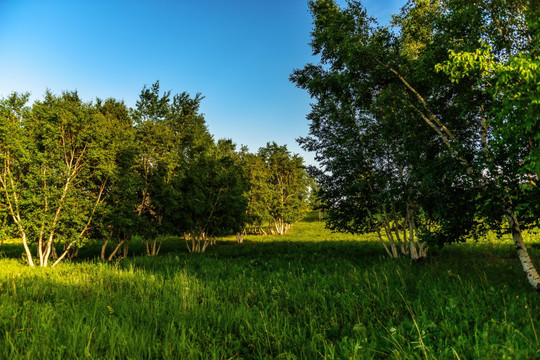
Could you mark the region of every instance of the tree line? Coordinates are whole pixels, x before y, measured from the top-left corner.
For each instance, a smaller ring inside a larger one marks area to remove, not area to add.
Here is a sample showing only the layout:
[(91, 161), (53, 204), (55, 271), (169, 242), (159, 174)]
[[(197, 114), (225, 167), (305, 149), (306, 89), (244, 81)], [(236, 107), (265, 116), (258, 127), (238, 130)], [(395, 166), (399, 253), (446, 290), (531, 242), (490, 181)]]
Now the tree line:
[(307, 174), (300, 156), (273, 142), (251, 154), (245, 146), (238, 149), (230, 139), (214, 141), (200, 112), (201, 94), (191, 95), (185, 92), (172, 96), (170, 92), (161, 92), (158, 81), (151, 86), (143, 88), (135, 108), (129, 109), (123, 101), (111, 99), (83, 102), (76, 92), (67, 92), (57, 95), (47, 91), (42, 99), (28, 106), (29, 94), (14, 93), (0, 101), (0, 236), (21, 238), (29, 266), (54, 266), (64, 259), (76, 256), (80, 248), (90, 242), (101, 244), (101, 257), (110, 261), (115, 257), (127, 256), (130, 242), (135, 235), (141, 237), (148, 255), (158, 255), (164, 235), (184, 237), (189, 252), (201, 252), (214, 243), (217, 235), (236, 234), (239, 243), (250, 229), (259, 233), (285, 233), (293, 223), (299, 220), (306, 208), (312, 181)]
[(298, 139), (304, 149), (314, 152), (322, 168), (310, 170), (321, 186), (321, 194), (331, 228), (356, 233), (376, 232), (390, 257), (408, 254), (415, 260), (426, 256), (428, 247), (480, 237), (491, 231), (512, 236), (521, 263), (531, 285), (540, 291), (540, 278), (528, 253), (524, 240), (524, 230), (537, 227), (540, 216), (538, 180), (540, 173), (540, 11), (538, 2), (525, 0), (409, 0), (388, 26), (381, 26), (368, 16), (360, 1), (349, 1), (342, 8), (334, 0), (315, 0), (309, 2), (313, 23), (311, 47), (320, 60), (292, 72), (291, 81), (309, 93), (313, 100), (309, 136)]

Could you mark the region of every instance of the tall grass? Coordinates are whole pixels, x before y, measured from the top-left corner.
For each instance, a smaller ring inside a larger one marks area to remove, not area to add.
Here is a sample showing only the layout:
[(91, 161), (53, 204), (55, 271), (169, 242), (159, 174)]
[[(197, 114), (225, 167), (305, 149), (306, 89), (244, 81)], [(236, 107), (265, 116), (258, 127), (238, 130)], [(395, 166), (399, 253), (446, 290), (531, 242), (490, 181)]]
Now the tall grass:
[[(293, 359), (388, 359), (531, 359), (539, 357), (540, 306), (537, 294), (530, 289), (509, 242), (454, 245), (432, 253), (427, 261), (414, 263), (407, 259), (388, 260), (378, 243), (370, 239), (327, 232), (319, 222), (298, 223), (290, 233), (281, 237), (247, 237), (244, 244), (235, 244), (233, 239), (223, 239), (203, 254), (188, 254), (180, 241), (169, 240), (169, 252), (159, 257), (134, 257), (110, 264), (94, 260), (66, 263), (55, 269), (29, 269), (16, 255), (4, 256), (0, 261), (0, 359), (66, 359), (71, 358), (134, 359), (261, 359), (270, 358)], [(15, 244), (4, 244), (0, 251), (15, 253)], [(533, 246), (533, 257), (539, 258), (538, 250)]]

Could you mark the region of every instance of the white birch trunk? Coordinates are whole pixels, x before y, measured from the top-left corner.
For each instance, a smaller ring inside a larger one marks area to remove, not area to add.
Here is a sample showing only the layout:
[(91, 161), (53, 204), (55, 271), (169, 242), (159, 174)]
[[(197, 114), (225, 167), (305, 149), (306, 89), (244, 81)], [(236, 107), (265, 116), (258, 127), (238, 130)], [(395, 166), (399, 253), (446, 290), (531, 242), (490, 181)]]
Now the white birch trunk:
[(540, 291), (540, 277), (529, 255), (523, 239), (523, 238), (519, 223), (513, 211), (509, 210), (507, 212), (507, 219), (512, 235), (513, 240), (517, 251), (520, 262), (529, 282), (535, 290)]
[(409, 226), (409, 241), (410, 255), (412, 260), (418, 260), (419, 258), (415, 243), (414, 242), (414, 231), (413, 216), (411, 213), (409, 205), (407, 205), (407, 219)]
[(243, 232), (240, 232), (236, 233), (237, 244), (238, 243), (240, 244), (243, 243), (244, 236)]
[(393, 237), (392, 231), (391, 230), (389, 221), (385, 207), (383, 207), (383, 211), (385, 226), (385, 232), (386, 230), (388, 240), (389, 240), (392, 253), (393, 258), (398, 258), (399, 256)]
[(406, 240), (405, 238), (403, 243), (401, 240), (400, 233), (399, 229), (397, 216), (395, 208), (395, 205), (393, 208), (394, 226), (394, 230), (396, 235), (397, 241), (399, 245), (400, 249), (402, 255), (407, 255), (408, 253), (405, 249), (404, 242), (406, 242)]
[(22, 236), (23, 244), (27, 258), (29, 266), (32, 267), (36, 266), (35, 265), (33, 261), (33, 260), (30, 249), (29, 248), (26, 234), (23, 230), (22, 232)]

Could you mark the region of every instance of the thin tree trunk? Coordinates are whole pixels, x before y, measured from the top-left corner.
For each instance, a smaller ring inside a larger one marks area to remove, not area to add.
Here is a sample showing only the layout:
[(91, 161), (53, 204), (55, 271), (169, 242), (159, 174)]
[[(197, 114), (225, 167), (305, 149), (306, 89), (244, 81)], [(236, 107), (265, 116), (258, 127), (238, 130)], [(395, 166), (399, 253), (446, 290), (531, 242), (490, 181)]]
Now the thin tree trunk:
[(22, 233), (23, 246), (25, 250), (26, 256), (27, 254), (27, 259), (30, 267), (34, 267), (35, 265), (33, 261), (33, 260), (30, 249), (29, 248), (26, 234), (23, 230)]
[(5, 199), (7, 203), (12, 218), (17, 227), (23, 241), (23, 245), (27, 258), (28, 263), (30, 267), (34, 267), (35, 265), (30, 249), (28, 245), (28, 241), (26, 233), (21, 223), (21, 219), (19, 207), (18, 198), (16, 194), (13, 195), (13, 203), (9, 192), (8, 185), (8, 177), (9, 179), (9, 187), (14, 193), (16, 187), (12, 178), (10, 169), (9, 164), (9, 159), (7, 158), (3, 160), (5, 161), (6, 168), (0, 177), (0, 182), (2, 185), (5, 195)]
[(375, 221), (371, 213), (372, 212), (368, 210), (368, 215), (373, 225), (374, 225), (376, 229), (377, 234), (380, 241), (389, 257), (394, 257), (388, 248), (380, 232), (380, 228), (377, 226), (375, 226), (375, 225)]
[[(126, 239), (125, 239), (119, 243), (115, 248), (112, 253), (111, 253), (107, 259), (108, 262), (111, 262), (112, 260), (125, 242), (126, 242)], [(104, 253), (103, 254), (104, 256)], [(104, 260), (104, 257), (103, 258)]]
[(188, 233), (184, 233), (184, 238), (188, 252), (191, 253), (192, 251), (192, 246), (191, 248), (189, 244), (190, 234)]
[(513, 240), (523, 269), (525, 272), (530, 284), (536, 289), (534, 290), (540, 291), (540, 277), (529, 255), (523, 239), (523, 238), (519, 223), (513, 211), (511, 210), (507, 210), (507, 219), (512, 235)]
[[(163, 236), (161, 235), (159, 236), (154, 238), (150, 241), (147, 240), (146, 243), (147, 255), (150, 256), (154, 256), (158, 255), (159, 252), (162, 245), (163, 240)], [(158, 240), (159, 238), (159, 242), (158, 244)]]
[(400, 257), (399, 256), (399, 255), (394, 241), (392, 232), (391, 230), (389, 221), (385, 207), (383, 205), (384, 222), (385, 230), (387, 234), (387, 238), (389, 239), (391, 250), (394, 258)]
[(414, 229), (413, 216), (410, 210), (410, 207), (408, 203), (407, 206), (407, 219), (409, 226), (409, 243), (411, 259), (416, 260), (420, 259), (419, 258), (416, 247), (414, 241)]
[(38, 257), (41, 265), (42, 264), (43, 264), (44, 259), (43, 248), (43, 243), (44, 227), (44, 223), (42, 223), (42, 227), (39, 235), (38, 242), (37, 250), (38, 252)]
[(237, 243), (241, 244), (242, 242), (243, 244), (244, 234), (241, 232), (237, 232), (236, 235)]
[(289, 232), (291, 228), (291, 224), (290, 223), (286, 223), (285, 226), (285, 233), (288, 233)]
[(404, 242), (407, 242), (405, 238), (403, 243), (400, 237), (396, 209), (395, 211), (395, 206), (393, 206), (394, 227), (394, 229), (398, 243), (400, 247), (401, 253), (402, 255), (406, 255), (408, 254), (406, 250), (405, 249)]
[(159, 254), (163, 241), (163, 236), (161, 236), (160, 239), (159, 245), (156, 252), (156, 255)]
[(101, 260), (105, 260), (105, 255), (107, 246), (109, 242), (109, 241), (108, 237), (105, 242), (103, 244), (101, 248), (101, 257), (100, 255)]
[(131, 243), (131, 238), (128, 237), (124, 239), (124, 244), (122, 249), (123, 253), (122, 257), (125, 258), (127, 258), (129, 249), (130, 241)]
[(77, 247), (74, 251), (70, 252), (72, 251), (66, 250), (68, 251), (67, 254), (68, 254), (67, 257), (71, 260), (72, 260), (78, 257), (79, 251), (80, 251), (80, 247)]
[(376, 231), (379, 239), (385, 250), (389, 257), (393, 258), (394, 257), (392, 253), (390, 251), (388, 247), (383, 239), (379, 228), (377, 226), (377, 230)]
[(151, 255), (150, 254), (149, 242), (148, 239), (144, 238), (143, 239), (145, 246), (147, 256)]
[(152, 243), (151, 256), (155, 256), (156, 254), (157, 237), (156, 239), (155, 237), (152, 241)]
[(52, 247), (54, 256), (52, 257), (57, 259), (55, 261), (52, 266), (53, 267), (54, 267), (65, 258), (68, 254), (70, 249), (75, 242), (71, 242), (60, 256), (58, 257), (55, 246)]

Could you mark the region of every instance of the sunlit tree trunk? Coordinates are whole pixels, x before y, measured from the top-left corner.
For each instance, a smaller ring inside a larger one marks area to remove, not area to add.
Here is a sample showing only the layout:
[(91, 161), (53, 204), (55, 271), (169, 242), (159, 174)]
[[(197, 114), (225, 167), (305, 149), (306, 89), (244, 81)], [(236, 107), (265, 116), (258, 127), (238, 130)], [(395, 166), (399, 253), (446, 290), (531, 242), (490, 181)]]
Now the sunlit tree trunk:
[(27, 259), (29, 266), (34, 267), (35, 265), (33, 261), (33, 260), (30, 249), (29, 248), (26, 234), (23, 230), (22, 232), (22, 236), (23, 244), (27, 258)]
[(236, 235), (237, 243), (243, 243), (244, 236), (244, 232), (243, 231), (241, 232), (237, 232)]
[(405, 245), (406, 241), (406, 238), (404, 238), (403, 243), (401, 240), (399, 226), (397, 215), (395, 208), (395, 206), (393, 206), (394, 229), (396, 236), (400, 249), (402, 255), (408, 255), (408, 252)]
[(389, 257), (393, 258), (396, 257), (389, 249), (381, 234), (380, 227), (376, 225), (375, 219), (373, 217), (370, 210), (367, 211), (371, 222), (376, 229), (377, 234), (380, 241)]
[(392, 256), (395, 258), (399, 257), (399, 254), (397, 250), (391, 229), (391, 227), (387, 214), (385, 206), (383, 206), (384, 224), (384, 225), (388, 240), (389, 240), (390, 246), (392, 252)]
[(522, 232), (517, 218), (512, 210), (507, 210), (507, 215), (506, 215), (510, 230), (511, 230), (512, 236), (522, 267), (525, 272), (530, 284), (536, 289), (534, 290), (540, 291), (540, 277), (529, 255), (523, 239)]

